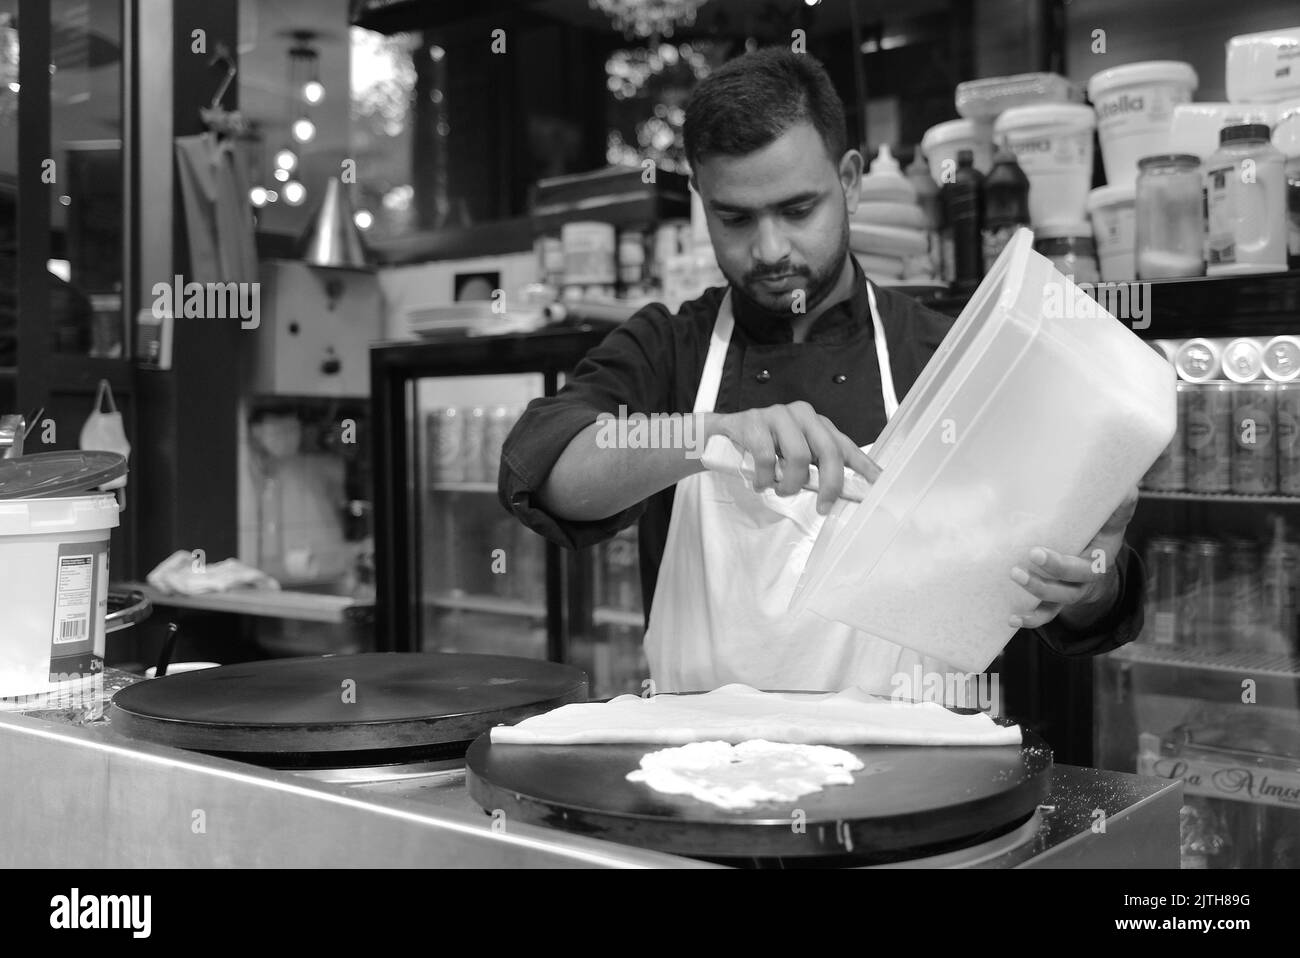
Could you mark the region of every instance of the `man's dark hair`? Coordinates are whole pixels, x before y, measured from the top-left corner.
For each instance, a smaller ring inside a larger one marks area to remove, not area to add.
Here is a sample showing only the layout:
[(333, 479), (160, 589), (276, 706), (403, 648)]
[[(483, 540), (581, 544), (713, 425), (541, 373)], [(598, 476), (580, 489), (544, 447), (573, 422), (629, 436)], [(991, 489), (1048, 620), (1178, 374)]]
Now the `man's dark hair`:
[(743, 156), (769, 144), (798, 122), (810, 122), (819, 133), (833, 162), (837, 163), (848, 147), (842, 102), (822, 64), (809, 55), (795, 53), (785, 47), (769, 47), (739, 56), (700, 82), (692, 94), (685, 109), (684, 143), (688, 161), (693, 165), (712, 154)]

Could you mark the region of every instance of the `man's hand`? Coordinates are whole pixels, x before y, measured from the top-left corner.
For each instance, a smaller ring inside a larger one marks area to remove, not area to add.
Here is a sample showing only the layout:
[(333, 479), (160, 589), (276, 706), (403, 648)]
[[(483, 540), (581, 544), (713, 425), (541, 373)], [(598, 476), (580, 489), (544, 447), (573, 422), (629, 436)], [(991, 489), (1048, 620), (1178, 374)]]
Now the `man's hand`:
[(728, 414), (710, 414), (703, 424), (703, 442), (715, 434), (726, 435), (752, 456), (755, 466), (754, 488), (758, 491), (771, 487), (779, 495), (788, 496), (800, 491), (809, 478), (809, 465), (816, 463), (819, 473), (818, 512), (824, 515), (830, 511), (842, 488), (846, 465), (874, 483), (881, 471), (855, 444), (825, 417), (817, 414), (810, 404), (800, 401), (786, 405), (777, 405)]
[(1085, 628), (1102, 618), (1114, 605), (1118, 598), (1119, 586), (1117, 563), (1126, 528), (1134, 513), (1138, 499), (1138, 490), (1133, 488), (1085, 549), (1081, 556), (1067, 556), (1042, 547), (1032, 549), (1026, 566), (1011, 569), (1011, 578), (1040, 601), (1036, 609), (1022, 616), (1011, 616), (1011, 626), (1018, 628), (1037, 628), (1059, 617), (1066, 626), (1073, 629)]

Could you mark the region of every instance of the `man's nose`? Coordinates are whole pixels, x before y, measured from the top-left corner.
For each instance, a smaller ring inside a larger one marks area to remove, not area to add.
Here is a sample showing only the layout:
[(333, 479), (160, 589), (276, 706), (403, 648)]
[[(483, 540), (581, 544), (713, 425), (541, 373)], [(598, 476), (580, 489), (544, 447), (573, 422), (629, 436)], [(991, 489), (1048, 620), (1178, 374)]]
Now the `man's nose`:
[(780, 226), (774, 217), (761, 217), (757, 223), (757, 228), (751, 253), (754, 260), (758, 263), (766, 265), (774, 265), (786, 259), (790, 251), (790, 246)]

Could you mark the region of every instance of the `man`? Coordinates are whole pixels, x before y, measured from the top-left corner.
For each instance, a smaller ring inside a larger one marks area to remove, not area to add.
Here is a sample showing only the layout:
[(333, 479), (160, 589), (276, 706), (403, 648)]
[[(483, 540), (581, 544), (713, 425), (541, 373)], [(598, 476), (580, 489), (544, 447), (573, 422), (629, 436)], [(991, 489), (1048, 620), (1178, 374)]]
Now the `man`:
[[(888, 695), (895, 675), (948, 670), (946, 664), (811, 615), (789, 613), (787, 604), (815, 533), (842, 486), (844, 467), (875, 479), (875, 466), (864, 453), (939, 344), (952, 321), (895, 292), (870, 286), (848, 248), (849, 215), (856, 207), (863, 157), (847, 147), (842, 105), (822, 67), (810, 57), (770, 48), (734, 59), (701, 83), (688, 103), (684, 134), (695, 187), (702, 198), (716, 258), (730, 286), (709, 290), (672, 316), (658, 303), (642, 309), (587, 356), (558, 396), (533, 402), (505, 443), (500, 478), (501, 501), (531, 528), (568, 547), (588, 546), (639, 520), (643, 593), (650, 611), (645, 645), (653, 679), (659, 691), (697, 691), (736, 681), (768, 689), (840, 689), (854, 685)], [(1131, 640), (1140, 626), (1141, 572), (1122, 538), (1136, 501), (1136, 490), (1082, 553), (1103, 549), (1107, 571), (1094, 574), (1092, 560), (1037, 548), (1009, 573), (1039, 605), (1010, 624), (1030, 629), (1063, 654), (1095, 654)], [(699, 448), (711, 435), (725, 435), (754, 457), (756, 475), (752, 491), (738, 478), (707, 471), (683, 449), (606, 448), (597, 416), (629, 412), (692, 415)], [(811, 462), (820, 468), (820, 492), (803, 491)]]

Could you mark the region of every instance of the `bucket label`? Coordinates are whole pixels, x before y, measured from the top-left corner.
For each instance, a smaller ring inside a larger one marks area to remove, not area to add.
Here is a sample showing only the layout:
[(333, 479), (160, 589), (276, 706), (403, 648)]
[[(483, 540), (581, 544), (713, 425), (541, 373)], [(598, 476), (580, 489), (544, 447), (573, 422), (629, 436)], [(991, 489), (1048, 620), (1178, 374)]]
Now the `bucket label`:
[(63, 681), (75, 676), (92, 674), (103, 670), (102, 657), (96, 654), (97, 639), (101, 636), (107, 608), (107, 542), (92, 543), (65, 543), (59, 546), (56, 573), (54, 610), (51, 634), (50, 681)]

